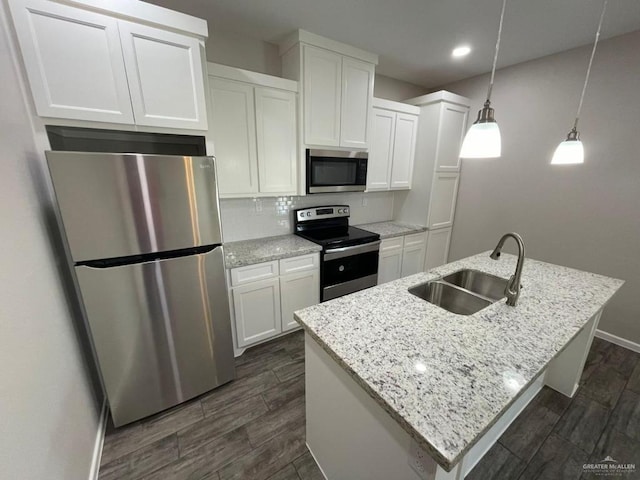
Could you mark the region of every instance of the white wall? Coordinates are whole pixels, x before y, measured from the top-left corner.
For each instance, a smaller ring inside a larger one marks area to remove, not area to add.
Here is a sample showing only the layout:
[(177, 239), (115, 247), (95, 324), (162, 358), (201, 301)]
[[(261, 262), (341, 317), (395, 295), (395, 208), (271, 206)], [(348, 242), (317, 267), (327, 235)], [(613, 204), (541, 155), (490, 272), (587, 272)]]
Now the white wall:
[(350, 224), (355, 225), (390, 220), (393, 212), (393, 192), (373, 192), (369, 193), (319, 194), (303, 196), (293, 196), (262, 198), (224, 199), (220, 201), (224, 242), (228, 242), (248, 239), (288, 234), (293, 233), (293, 210), (321, 205), (349, 205), (351, 211)]
[(374, 84), (374, 97), (397, 101), (402, 101), (428, 93), (428, 89), (424, 87), (416, 85), (400, 80), (382, 75), (376, 74)]
[[(278, 53), (278, 46), (274, 44), (257, 39), (239, 35), (235, 33), (216, 30), (211, 31), (206, 43), (207, 61), (281, 77), (282, 63)], [(376, 75), (374, 85), (374, 96), (386, 99), (400, 101), (427, 93), (426, 88), (386, 76)]]
[(267, 74), (281, 77), (281, 61), (278, 52), (278, 46), (261, 40), (239, 35), (235, 33), (216, 30), (211, 32), (205, 46), (207, 61)]
[(94, 398), (59, 274), (61, 260), (51, 245), (45, 213), (50, 203), (49, 192), (42, 182), (45, 175), (43, 153), (36, 148), (10, 42), (4, 4), (0, 4), (0, 85), (0, 222), (2, 234), (0, 238), (0, 398), (0, 478), (22, 480), (55, 480), (86, 479), (89, 475), (98, 423), (98, 401)]
[[(502, 233), (513, 231), (523, 234), (529, 257), (625, 279), (627, 282), (605, 310), (599, 329), (640, 343), (640, 121), (640, 31), (632, 33), (604, 41), (598, 47), (580, 121), (579, 128), (585, 149), (585, 164), (576, 166), (550, 166), (549, 162), (555, 148), (572, 126), (591, 47), (584, 47), (497, 71), (492, 104), (502, 135), (503, 158), (490, 160), (464, 160), (450, 254), (450, 261), (493, 248)], [(444, 89), (472, 98), (472, 118), (485, 100), (488, 81), (487, 75), (448, 85)]]

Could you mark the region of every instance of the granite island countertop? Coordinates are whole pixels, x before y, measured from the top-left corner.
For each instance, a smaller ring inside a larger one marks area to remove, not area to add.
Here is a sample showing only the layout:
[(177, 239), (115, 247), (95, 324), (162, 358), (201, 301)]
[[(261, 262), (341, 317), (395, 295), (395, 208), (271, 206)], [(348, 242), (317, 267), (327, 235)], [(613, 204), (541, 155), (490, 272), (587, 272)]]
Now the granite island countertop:
[(229, 269), (254, 264), (312, 253), (321, 251), (322, 247), (319, 245), (293, 234), (285, 235), (253, 239), (226, 243), (224, 244), (225, 256), (225, 267)]
[(389, 238), (423, 232), (427, 230), (426, 226), (415, 225), (392, 221), (387, 221), (383, 222), (380, 222), (358, 225), (356, 227), (379, 234), (381, 239)]
[(624, 282), (620, 280), (529, 259), (525, 260), (522, 277), (523, 287), (517, 307), (508, 307), (503, 299), (470, 316), (456, 315), (410, 294), (407, 288), (468, 267), (509, 279), (515, 268), (516, 256), (505, 254), (497, 261), (490, 260), (489, 251), (430, 270), (295, 312), (295, 317), (309, 335), (447, 471), (451, 470), (549, 363), (611, 298)]

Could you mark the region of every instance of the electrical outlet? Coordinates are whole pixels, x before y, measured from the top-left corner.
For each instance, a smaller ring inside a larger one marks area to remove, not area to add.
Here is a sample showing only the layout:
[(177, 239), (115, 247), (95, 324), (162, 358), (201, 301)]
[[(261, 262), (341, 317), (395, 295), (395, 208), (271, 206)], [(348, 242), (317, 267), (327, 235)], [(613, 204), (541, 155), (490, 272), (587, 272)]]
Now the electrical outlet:
[(362, 206), (367, 206), (368, 204), (368, 199), (365, 194), (362, 194)]
[(262, 212), (262, 202), (260, 198), (254, 198), (254, 202), (255, 210), (257, 213)]
[(427, 480), (433, 478), (435, 473), (434, 462), (430, 456), (414, 441), (412, 439), (409, 454), (409, 464), (422, 480)]

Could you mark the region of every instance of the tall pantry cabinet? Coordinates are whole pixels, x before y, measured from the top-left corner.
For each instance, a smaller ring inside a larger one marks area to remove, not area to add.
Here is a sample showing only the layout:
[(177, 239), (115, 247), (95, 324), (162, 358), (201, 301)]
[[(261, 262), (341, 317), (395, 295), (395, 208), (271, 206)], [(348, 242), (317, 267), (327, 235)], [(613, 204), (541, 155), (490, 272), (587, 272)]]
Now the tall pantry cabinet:
[(470, 99), (445, 91), (441, 91), (404, 101), (420, 108), (420, 117), (413, 175), (412, 190), (396, 193), (394, 204), (394, 218), (398, 221), (414, 224), (426, 225), (428, 229), (427, 249), (424, 268), (427, 270), (447, 263), (450, 242), (455, 213), (456, 202), (461, 170), (461, 162), (459, 156), (460, 147), (466, 130)]

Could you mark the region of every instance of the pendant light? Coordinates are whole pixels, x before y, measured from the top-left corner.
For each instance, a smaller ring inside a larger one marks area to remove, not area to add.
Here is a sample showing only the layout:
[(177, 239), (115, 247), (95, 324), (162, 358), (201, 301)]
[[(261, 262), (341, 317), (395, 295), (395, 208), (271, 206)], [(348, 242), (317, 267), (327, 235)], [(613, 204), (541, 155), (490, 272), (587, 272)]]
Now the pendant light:
[(568, 134), (566, 140), (560, 143), (556, 149), (552, 158), (551, 163), (556, 165), (565, 164), (579, 164), (584, 163), (584, 150), (583, 145), (579, 138), (579, 133), (577, 129), (578, 122), (590, 74), (591, 69), (603, 22), (608, 0), (604, 0), (603, 6), (595, 38), (579, 103), (573, 128)]
[(483, 107), (478, 113), (478, 117), (465, 136), (460, 153), (460, 158), (495, 158), (501, 156), (501, 140), (499, 128), (494, 117), (494, 110), (491, 106), (490, 99), (492, 91), (500, 43), (504, 14), (507, 0), (503, 0), (498, 33), (489, 87), (486, 100)]

